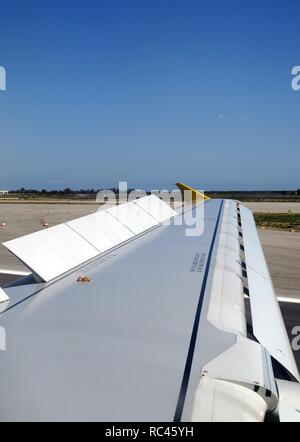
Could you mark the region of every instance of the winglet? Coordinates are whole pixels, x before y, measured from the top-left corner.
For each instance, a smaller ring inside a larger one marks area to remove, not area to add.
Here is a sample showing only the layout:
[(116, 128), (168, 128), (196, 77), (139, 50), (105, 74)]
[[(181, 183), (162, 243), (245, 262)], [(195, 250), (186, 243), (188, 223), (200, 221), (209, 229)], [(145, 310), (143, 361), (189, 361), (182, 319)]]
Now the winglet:
[(194, 202), (198, 200), (196, 199), (202, 199), (207, 200), (211, 199), (205, 195), (201, 192), (183, 183), (176, 183), (176, 186), (182, 191), (191, 191), (192, 193), (192, 201)]

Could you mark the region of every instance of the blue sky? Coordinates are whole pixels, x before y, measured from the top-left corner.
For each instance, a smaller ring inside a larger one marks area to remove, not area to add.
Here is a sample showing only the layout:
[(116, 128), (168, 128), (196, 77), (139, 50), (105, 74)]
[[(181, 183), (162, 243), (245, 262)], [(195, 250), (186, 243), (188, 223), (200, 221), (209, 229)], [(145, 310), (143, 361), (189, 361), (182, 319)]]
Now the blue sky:
[(7, 91), (0, 93), (0, 157), (1, 163), (0, 188), (31, 187), (41, 188), (88, 187), (110, 187), (126, 179), (131, 187), (152, 189), (170, 187), (180, 179), (204, 189), (287, 189), (300, 187), (300, 93), (291, 89), (291, 67), (300, 64), (300, 2), (296, 0), (211, 1), (185, 0), (23, 1), (12, 0), (1, 4), (0, 25), (0, 65), (7, 69)]

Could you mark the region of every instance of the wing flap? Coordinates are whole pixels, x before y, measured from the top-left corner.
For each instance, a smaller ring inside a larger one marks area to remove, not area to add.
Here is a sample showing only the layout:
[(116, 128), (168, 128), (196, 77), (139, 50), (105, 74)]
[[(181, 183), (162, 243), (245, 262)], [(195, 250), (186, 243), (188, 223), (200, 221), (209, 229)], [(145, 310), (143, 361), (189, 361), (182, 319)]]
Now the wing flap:
[(175, 211), (167, 204), (154, 195), (150, 195), (150, 196), (136, 200), (135, 204), (144, 210), (160, 223), (162, 223), (171, 218), (177, 215), (177, 212)]
[(9, 300), (9, 298), (3, 289), (0, 286), (0, 303), (2, 303)]
[(243, 232), (244, 250), (247, 269), (247, 275), (254, 335), (263, 346), (269, 351), (271, 355), (289, 371), (293, 375), (296, 380), (300, 381), (299, 374), (292, 351), (281, 312), (273, 287), (271, 279), (255, 224), (253, 216), (251, 211), (241, 205), (240, 208), (242, 228)]
[(102, 211), (68, 222), (67, 225), (91, 244), (101, 253), (102, 253), (127, 240), (133, 237), (134, 235), (130, 230), (106, 211)]
[(47, 282), (81, 265), (120, 244), (156, 226), (177, 214), (154, 194), (128, 203), (105, 210), (41, 231), (4, 243), (3, 245), (20, 259), (24, 263), (43, 281)]
[(49, 281), (86, 261), (95, 257), (100, 253), (94, 247), (65, 224), (60, 224), (45, 231), (41, 231), (4, 243), (5, 247), (7, 248), (18, 257), (44, 281)]
[(143, 209), (139, 206), (133, 202), (129, 202), (129, 203), (113, 207), (107, 210), (107, 214), (108, 213), (120, 222), (136, 235), (144, 232), (149, 229), (153, 228), (159, 224), (157, 220)]

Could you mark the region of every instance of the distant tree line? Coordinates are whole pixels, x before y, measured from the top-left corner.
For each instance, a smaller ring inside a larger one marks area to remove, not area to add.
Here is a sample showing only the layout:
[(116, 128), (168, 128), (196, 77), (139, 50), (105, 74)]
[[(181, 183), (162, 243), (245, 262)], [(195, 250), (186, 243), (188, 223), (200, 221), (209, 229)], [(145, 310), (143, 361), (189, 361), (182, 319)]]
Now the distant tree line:
[(230, 194), (251, 195), (282, 195), (291, 196), (300, 195), (300, 189), (296, 190), (290, 190), (286, 191), (282, 190), (255, 190), (241, 191), (237, 190), (221, 191), (206, 191), (207, 194), (212, 194), (210, 195), (219, 194), (225, 194), (223, 195)]
[[(44, 189), (40, 190), (28, 188), (19, 188), (21, 189), (10, 190), (9, 193), (11, 195), (15, 195), (21, 197), (25, 196), (30, 197), (30, 196), (35, 197), (41, 196), (44, 197), (67, 197), (65, 196), (74, 197), (83, 196), (89, 197), (94, 196), (95, 198), (99, 191), (104, 190), (108, 190), (113, 191), (117, 196), (119, 193), (119, 188), (101, 189), (83, 189), (75, 190), (70, 188), (66, 188), (61, 190), (48, 190)], [(128, 193), (129, 193), (135, 189), (128, 189)]]
[(65, 195), (84, 194), (82, 195), (89, 194), (95, 194), (99, 191), (98, 190), (92, 189), (87, 189), (73, 190), (70, 188), (66, 188), (62, 190), (47, 190), (45, 189), (39, 190), (28, 188), (30, 189), (23, 188), (19, 188), (21, 189), (11, 190), (8, 192), (11, 194), (15, 194), (20, 195), (24, 194), (31, 195), (50, 195), (48, 196), (57, 195)]
[[(97, 189), (97, 190), (93, 188), (89, 189), (85, 189), (75, 190), (70, 188), (66, 188), (62, 190), (48, 190), (44, 189), (40, 190), (28, 188), (28, 189), (22, 187), (22, 188), (14, 190), (10, 190), (9, 193), (18, 194), (38, 194), (55, 195), (60, 194), (64, 195), (81, 194), (96, 194), (102, 190), (110, 190), (115, 193), (119, 193), (119, 188), (101, 189)], [(300, 195), (300, 189), (296, 190), (266, 190), (246, 190), (248, 191), (240, 190), (226, 190), (228, 191), (216, 190), (206, 191), (206, 193), (215, 194), (219, 194), (221, 193), (226, 194), (230, 194), (234, 193), (239, 194), (249, 194), (253, 195), (262, 194), (293, 195)], [(128, 189), (128, 193), (134, 190), (136, 189)]]
[[(22, 187), (22, 188), (14, 190), (10, 190), (7, 197), (12, 197), (14, 196), (20, 199), (43, 198), (54, 198), (61, 199), (65, 198), (72, 199), (87, 199), (91, 200), (96, 199), (97, 193), (102, 190), (109, 190), (114, 192), (117, 197), (119, 193), (119, 188), (101, 189), (76, 189), (67, 188), (60, 190), (48, 190), (44, 189), (40, 190)], [(234, 190), (230, 191), (207, 191), (204, 193), (213, 198), (222, 198), (235, 199), (245, 201), (268, 201), (266, 200), (275, 201), (296, 201), (300, 200), (300, 189), (296, 190), (280, 190), (268, 191), (260, 190), (238, 191)], [(135, 189), (128, 189), (128, 193), (132, 192)], [(4, 196), (0, 198), (6, 198)]]

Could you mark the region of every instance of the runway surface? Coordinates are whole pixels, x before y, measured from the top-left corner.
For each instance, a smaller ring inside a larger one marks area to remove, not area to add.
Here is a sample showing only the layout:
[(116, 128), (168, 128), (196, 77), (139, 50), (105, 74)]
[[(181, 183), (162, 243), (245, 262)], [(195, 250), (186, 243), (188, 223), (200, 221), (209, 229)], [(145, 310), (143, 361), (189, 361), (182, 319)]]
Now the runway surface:
[(268, 230), (263, 230), (259, 229), (259, 234), (269, 268), (277, 296), (294, 298), (300, 298), (300, 233)]
[(260, 212), (283, 213), (287, 213), (290, 211), (293, 213), (300, 213), (300, 203), (294, 202), (251, 202), (247, 203), (243, 203), (243, 204), (254, 212)]
[[(289, 337), (291, 342), (299, 372), (300, 370), (300, 348), (298, 349), (300, 346), (300, 304), (296, 304), (286, 303), (280, 302), (280, 305)], [(297, 341), (293, 344), (293, 341)], [(295, 348), (295, 343), (297, 345)]]

